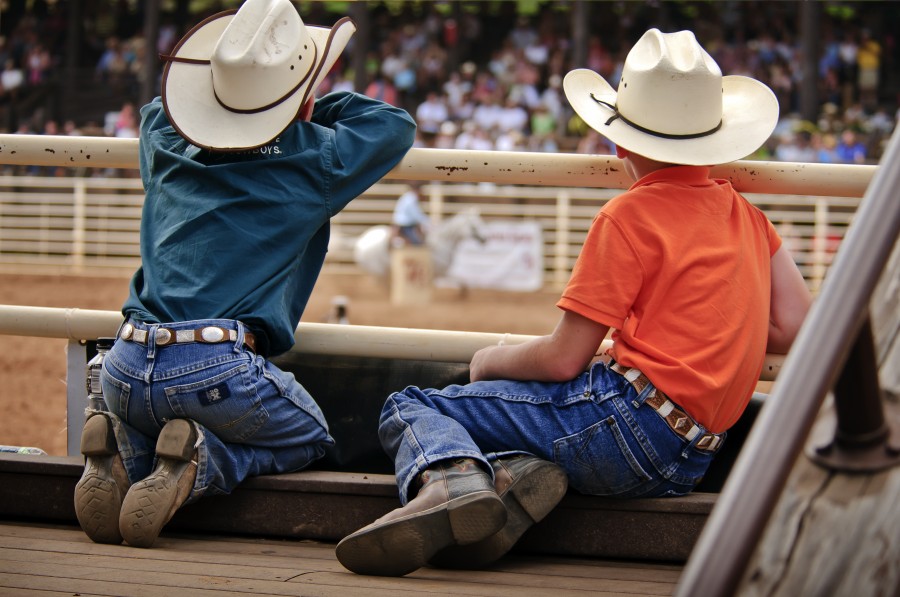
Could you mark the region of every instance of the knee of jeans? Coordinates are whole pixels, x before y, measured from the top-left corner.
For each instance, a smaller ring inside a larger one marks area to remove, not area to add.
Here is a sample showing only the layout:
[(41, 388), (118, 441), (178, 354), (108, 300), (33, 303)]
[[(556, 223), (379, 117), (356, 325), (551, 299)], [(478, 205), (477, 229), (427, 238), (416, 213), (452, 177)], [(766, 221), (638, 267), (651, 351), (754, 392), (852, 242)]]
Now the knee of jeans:
[(403, 404), (417, 399), (414, 393), (422, 393), (416, 386), (409, 386), (402, 390), (391, 394), (385, 401), (380, 416), (380, 423), (383, 423), (390, 418), (401, 409)]

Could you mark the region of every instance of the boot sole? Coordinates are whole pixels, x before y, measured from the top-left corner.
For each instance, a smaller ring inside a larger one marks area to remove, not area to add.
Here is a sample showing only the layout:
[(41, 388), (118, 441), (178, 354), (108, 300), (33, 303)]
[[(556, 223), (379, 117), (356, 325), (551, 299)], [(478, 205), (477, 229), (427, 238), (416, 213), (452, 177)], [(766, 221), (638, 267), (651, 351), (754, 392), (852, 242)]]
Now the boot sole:
[(146, 548), (151, 547), (159, 535), (163, 527), (181, 505), (178, 501), (178, 482), (188, 469), (193, 465), (190, 461), (194, 453), (196, 433), (192, 424), (183, 418), (167, 422), (157, 441), (156, 452), (159, 459), (155, 468), (148, 477), (133, 485), (124, 498), (118, 523), (119, 530), (124, 540), (131, 546)]
[(83, 531), (94, 542), (108, 544), (120, 544), (123, 539), (119, 529), (119, 517), (122, 505), (123, 491), (118, 485), (112, 472), (118, 453), (117, 446), (109, 419), (102, 415), (94, 415), (85, 423), (81, 440), (81, 452), (85, 457), (85, 469), (81, 478), (75, 487), (74, 502), (76, 516)]
[(347, 537), (339, 543), (336, 549), (337, 558), (345, 568), (358, 574), (382, 576), (402, 576), (410, 573), (425, 565), (439, 550), (454, 544), (464, 545), (479, 541), (496, 533), (504, 524), (506, 517), (505, 507), (495, 493), (484, 491), (471, 493), (434, 508), (402, 518), (393, 520), (380, 526), (362, 530)]
[(568, 488), (568, 480), (564, 471), (553, 463), (542, 461), (515, 481), (501, 498), (508, 512), (507, 522), (499, 532), (481, 541), (463, 548), (451, 546), (440, 551), (430, 562), (435, 566), (447, 568), (482, 568), (498, 560), (507, 553), (530, 527), (544, 519), (564, 497)]

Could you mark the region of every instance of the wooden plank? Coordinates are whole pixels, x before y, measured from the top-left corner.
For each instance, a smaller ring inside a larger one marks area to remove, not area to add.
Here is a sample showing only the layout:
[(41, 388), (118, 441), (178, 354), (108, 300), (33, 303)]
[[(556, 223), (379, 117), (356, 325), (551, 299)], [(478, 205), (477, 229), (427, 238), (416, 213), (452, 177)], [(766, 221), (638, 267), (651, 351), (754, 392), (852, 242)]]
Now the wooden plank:
[(0, 594), (39, 594), (47, 592), (132, 596), (208, 595), (215, 591), (217, 595), (306, 595), (328, 597), (356, 592), (367, 595), (462, 595), (526, 597), (552, 593), (562, 595), (670, 595), (680, 568), (672, 565), (643, 566), (637, 563), (565, 558), (521, 557), (506, 558), (501, 566), (482, 571), (460, 571), (425, 568), (403, 578), (360, 577), (343, 569), (334, 557), (333, 544), (247, 538), (185, 536), (162, 538), (159, 546), (151, 550), (91, 543), (78, 528), (45, 525), (0, 523)]
[(900, 469), (896, 468), (874, 475), (850, 475), (830, 473), (802, 458), (789, 483), (742, 583), (741, 595), (891, 595), (890, 588), (900, 586), (900, 542)]
[[(49, 563), (58, 562), (79, 566), (113, 568), (150, 572), (163, 567), (170, 572), (187, 574), (201, 566), (206, 575), (220, 574), (250, 579), (285, 580), (294, 576), (316, 572), (343, 574), (347, 571), (334, 560), (333, 545), (285, 542), (232, 540), (218, 538), (214, 541), (197, 539), (180, 539), (162, 542), (152, 550), (140, 551), (121, 546), (105, 546), (75, 541), (65, 542), (65, 536), (55, 540), (26, 538), (11, 541), (7, 536), (0, 540), (0, 561), (15, 561)], [(526, 581), (517, 580), (515, 584), (552, 587), (563, 586), (574, 589), (584, 586), (598, 590), (605, 586), (617, 587), (626, 583), (632, 591), (638, 583), (642, 583), (641, 591), (650, 594), (669, 594), (680, 575), (680, 566), (659, 564), (651, 565), (581, 559), (510, 556), (480, 574), (480, 582), (490, 582), (489, 573), (498, 578), (491, 581), (512, 584), (503, 577), (514, 573), (518, 578), (533, 577)], [(461, 572), (433, 569), (421, 571), (412, 576), (452, 583)]]
[[(164, 562), (167, 570), (175, 571), (194, 565), (213, 567), (218, 565), (260, 567), (296, 571), (298, 561), (308, 562), (309, 568), (320, 571), (341, 572), (345, 570), (334, 560), (333, 545), (306, 541), (278, 541), (248, 538), (219, 538), (212, 544), (208, 538), (187, 536), (161, 537), (154, 549), (143, 551), (120, 546), (91, 543), (78, 529), (68, 529), (0, 525), (0, 559), (18, 559), (14, 551), (32, 554), (33, 561), (49, 561), (63, 556), (68, 563), (86, 558), (84, 564), (103, 559), (124, 559), (139, 557), (146, 562), (125, 566), (157, 568)], [(510, 556), (492, 567), (492, 571), (601, 580), (642, 581), (672, 584), (677, 580), (681, 566), (666, 564), (633, 564), (585, 558), (576, 559), (545, 557)], [(286, 572), (277, 575), (289, 576)]]

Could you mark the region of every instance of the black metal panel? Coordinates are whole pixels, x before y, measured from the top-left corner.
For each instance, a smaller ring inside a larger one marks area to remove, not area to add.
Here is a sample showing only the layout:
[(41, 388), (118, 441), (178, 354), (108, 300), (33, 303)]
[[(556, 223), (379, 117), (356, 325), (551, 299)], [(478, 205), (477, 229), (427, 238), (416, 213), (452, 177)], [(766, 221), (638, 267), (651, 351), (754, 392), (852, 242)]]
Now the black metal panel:
[(441, 388), (451, 384), (468, 382), (468, 365), (461, 363), (318, 355), (288, 353), (272, 360), (282, 369), (292, 372), (322, 408), (337, 446), (313, 466), (320, 470), (355, 471), (381, 473), (393, 473), (393, 465), (384, 453), (377, 436), (378, 419), (384, 402), (389, 395), (410, 385), (426, 388)]

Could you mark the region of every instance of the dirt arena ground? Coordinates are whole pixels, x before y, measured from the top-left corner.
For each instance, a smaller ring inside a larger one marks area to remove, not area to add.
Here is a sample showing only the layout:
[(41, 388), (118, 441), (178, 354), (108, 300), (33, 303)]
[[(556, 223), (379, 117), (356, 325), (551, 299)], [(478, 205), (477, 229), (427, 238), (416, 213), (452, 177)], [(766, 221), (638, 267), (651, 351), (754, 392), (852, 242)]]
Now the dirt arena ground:
[[(367, 276), (325, 275), (319, 281), (302, 320), (311, 322), (327, 320), (333, 297), (343, 295), (349, 298), (348, 314), (351, 324), (432, 329), (459, 330), (521, 334), (543, 334), (552, 330), (561, 313), (554, 307), (558, 292), (520, 293), (474, 290), (463, 293), (449, 289), (436, 289), (428, 306), (414, 307), (391, 304), (388, 284)], [(0, 444), (38, 447), (53, 455), (66, 455), (66, 421), (65, 340), (0, 335)], [(94, 277), (55, 275), (0, 274), (0, 304), (95, 309), (118, 311), (127, 295), (128, 277)]]

